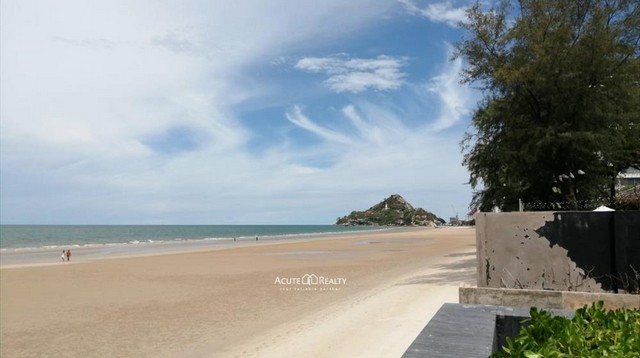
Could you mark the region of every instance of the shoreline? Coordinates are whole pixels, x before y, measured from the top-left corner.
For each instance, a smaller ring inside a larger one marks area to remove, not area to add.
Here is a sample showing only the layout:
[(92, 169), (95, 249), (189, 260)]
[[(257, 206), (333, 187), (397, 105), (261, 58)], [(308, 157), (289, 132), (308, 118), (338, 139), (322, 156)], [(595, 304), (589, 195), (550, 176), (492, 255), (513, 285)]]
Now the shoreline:
[[(298, 232), (286, 233), (264, 233), (256, 232), (240, 234), (232, 234), (228, 231), (219, 232), (220, 236), (202, 236), (187, 238), (180, 235), (161, 238), (158, 235), (134, 238), (134, 237), (112, 242), (88, 243), (76, 243), (72, 242), (65, 244), (58, 243), (35, 246), (24, 246), (12, 247), (0, 246), (0, 252), (15, 252), (73, 248), (92, 248), (110, 246), (156, 244), (182, 242), (210, 242), (231, 240), (235, 238), (242, 241), (252, 240), (257, 236), (261, 238), (272, 239), (285, 239), (291, 237), (299, 237), (325, 235), (336, 235), (363, 232), (375, 232), (398, 228), (412, 228), (405, 226), (348, 226), (349, 230), (323, 231), (308, 231), (302, 230)], [(235, 227), (244, 228), (293, 227), (306, 228), (310, 227), (335, 228), (342, 228), (346, 226), (334, 225), (16, 225), (4, 224), (0, 227), (11, 227), (64, 228), (118, 228), (156, 228), (160, 227), (173, 228), (197, 228)], [(128, 232), (122, 235), (130, 235)], [(6, 241), (1, 244), (6, 245)]]
[[(339, 239), (363, 236), (380, 233), (393, 232), (403, 232), (417, 230), (431, 230), (440, 228), (420, 227), (396, 227), (391, 226), (378, 229), (359, 230), (343, 232), (337, 232), (260, 236), (257, 241), (250, 237), (240, 237), (234, 242), (233, 238), (173, 240), (132, 243), (121, 243), (74, 245), (47, 247), (31, 247), (0, 250), (0, 269), (6, 269), (55, 265), (83, 262), (105, 259), (129, 258), (213, 250), (220, 250), (238, 247), (291, 243), (319, 240)], [(72, 249), (72, 257), (70, 262), (61, 262), (60, 253), (62, 249)]]
[[(475, 231), (468, 228), (417, 229), (383, 232), (291, 242), (287, 240), (253, 243), (241, 246), (131, 257), (88, 259), (50, 265), (0, 269), (0, 356), (46, 356), (65, 346), (65, 356), (158, 356), (278, 357), (291, 355), (346, 357), (357, 355), (376, 357), (398, 357), (403, 353), (443, 302), (457, 302), (457, 289), (462, 284), (469, 285), (475, 283)], [(300, 284), (296, 281), (278, 283), (278, 277), (303, 278), (310, 276), (336, 278), (325, 282), (326, 286)]]

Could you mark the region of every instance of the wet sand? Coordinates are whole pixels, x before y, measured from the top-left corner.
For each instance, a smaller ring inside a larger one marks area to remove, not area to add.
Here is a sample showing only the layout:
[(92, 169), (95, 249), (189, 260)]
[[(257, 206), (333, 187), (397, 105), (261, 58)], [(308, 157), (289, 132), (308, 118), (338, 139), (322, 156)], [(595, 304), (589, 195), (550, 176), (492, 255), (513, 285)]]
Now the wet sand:
[(100, 356), (277, 357), (290, 355), (316, 357), (348, 357), (354, 356), (397, 357), (402, 354), (443, 302), (457, 302), (457, 289), (461, 283), (474, 285), (475, 281), (475, 231), (470, 228), (415, 229), (276, 243), (262, 242), (175, 253), (160, 252), (133, 257), (83, 259), (81, 255), (74, 255), (71, 263), (5, 266), (0, 271), (0, 355), (4, 357), (43, 356), (96, 357)]

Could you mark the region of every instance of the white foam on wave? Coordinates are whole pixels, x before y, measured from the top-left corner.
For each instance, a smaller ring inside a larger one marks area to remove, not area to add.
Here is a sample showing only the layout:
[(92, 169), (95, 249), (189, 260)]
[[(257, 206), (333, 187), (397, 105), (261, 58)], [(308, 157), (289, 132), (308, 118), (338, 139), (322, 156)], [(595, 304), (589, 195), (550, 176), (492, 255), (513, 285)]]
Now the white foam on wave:
[(210, 238), (206, 238), (198, 240), (190, 240), (193, 241), (218, 241), (231, 239), (228, 237), (225, 238), (221, 237), (212, 237)]
[(262, 240), (282, 240), (300, 238), (309, 238), (320, 235), (325, 235), (329, 236), (356, 233), (385, 231), (390, 227), (380, 227), (373, 229), (369, 228), (358, 230), (354, 230), (322, 232), (295, 233), (287, 234), (262, 235), (258, 234), (222, 237), (212, 237), (193, 239), (187, 239), (180, 237), (170, 239), (154, 240), (150, 239), (142, 240), (134, 240), (119, 242), (97, 243), (71, 244), (58, 244), (33, 247), (19, 247), (15, 248), (7, 247), (0, 248), (0, 252), (6, 253), (17, 252), (27, 252), (41, 250), (56, 250), (68, 248), (91, 248), (112, 247), (133, 245), (137, 246), (146, 244), (161, 245), (176, 244), (179, 242), (186, 244), (193, 244), (209, 242), (222, 242), (234, 239), (241, 241), (252, 240), (257, 236)]

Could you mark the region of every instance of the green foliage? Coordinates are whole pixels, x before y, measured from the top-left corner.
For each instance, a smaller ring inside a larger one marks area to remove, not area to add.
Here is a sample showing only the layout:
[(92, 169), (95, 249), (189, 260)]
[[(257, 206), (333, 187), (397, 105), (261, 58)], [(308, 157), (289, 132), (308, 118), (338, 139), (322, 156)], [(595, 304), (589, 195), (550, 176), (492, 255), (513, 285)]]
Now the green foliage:
[(479, 2), (467, 11), (469, 22), (463, 25), (472, 37), (457, 44), (456, 56), (464, 58), (468, 64), (463, 75), (464, 82), (478, 84), (486, 96), (472, 116), (474, 131), (467, 133), (462, 143), (464, 162), (470, 172), (470, 184), (477, 190), (472, 205), (486, 211), (497, 205), (508, 211), (518, 209), (518, 199), (528, 202), (567, 202), (567, 209), (576, 209), (579, 201), (605, 201), (614, 205), (616, 175), (630, 166), (640, 167), (640, 3), (636, 0), (519, 0), (514, 10), (510, 1), (504, 0), (495, 8), (483, 11)]
[(549, 312), (532, 308), (530, 312), (531, 317), (514, 340), (507, 338), (507, 345), (499, 352), (495, 353), (490, 357), (515, 357), (538, 358), (558, 357), (640, 357), (640, 310), (622, 309), (606, 311), (603, 307), (603, 301), (588, 307), (586, 306), (577, 310), (573, 319), (551, 315)]
[(413, 225), (427, 222), (444, 223), (444, 220), (440, 219), (436, 215), (421, 208), (415, 209), (403, 198), (399, 195), (393, 195), (365, 211), (352, 211), (349, 215), (337, 219), (336, 224), (341, 225)]

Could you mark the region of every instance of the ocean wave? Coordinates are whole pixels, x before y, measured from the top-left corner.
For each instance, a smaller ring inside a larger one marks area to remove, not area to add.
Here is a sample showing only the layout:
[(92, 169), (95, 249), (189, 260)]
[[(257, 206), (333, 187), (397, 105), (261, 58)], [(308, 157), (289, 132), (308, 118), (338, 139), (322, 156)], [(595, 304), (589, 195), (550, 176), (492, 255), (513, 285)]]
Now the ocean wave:
[(57, 250), (71, 248), (92, 248), (115, 247), (120, 246), (125, 247), (131, 245), (159, 245), (200, 243), (233, 241), (235, 239), (238, 241), (245, 241), (252, 240), (256, 237), (262, 240), (283, 240), (301, 238), (310, 238), (320, 236), (330, 236), (352, 234), (367, 232), (376, 232), (390, 230), (390, 227), (381, 227), (371, 228), (367, 228), (346, 230), (324, 231), (320, 230), (312, 232), (300, 232), (273, 234), (264, 234), (260, 233), (222, 236), (199, 238), (188, 238), (180, 237), (160, 239), (134, 239), (126, 241), (118, 241), (102, 243), (93, 243), (89, 242), (85, 243), (49, 244), (39, 246), (21, 247), (4, 247), (0, 248), (0, 252), (6, 253), (17, 252), (25, 252), (43, 250)]

